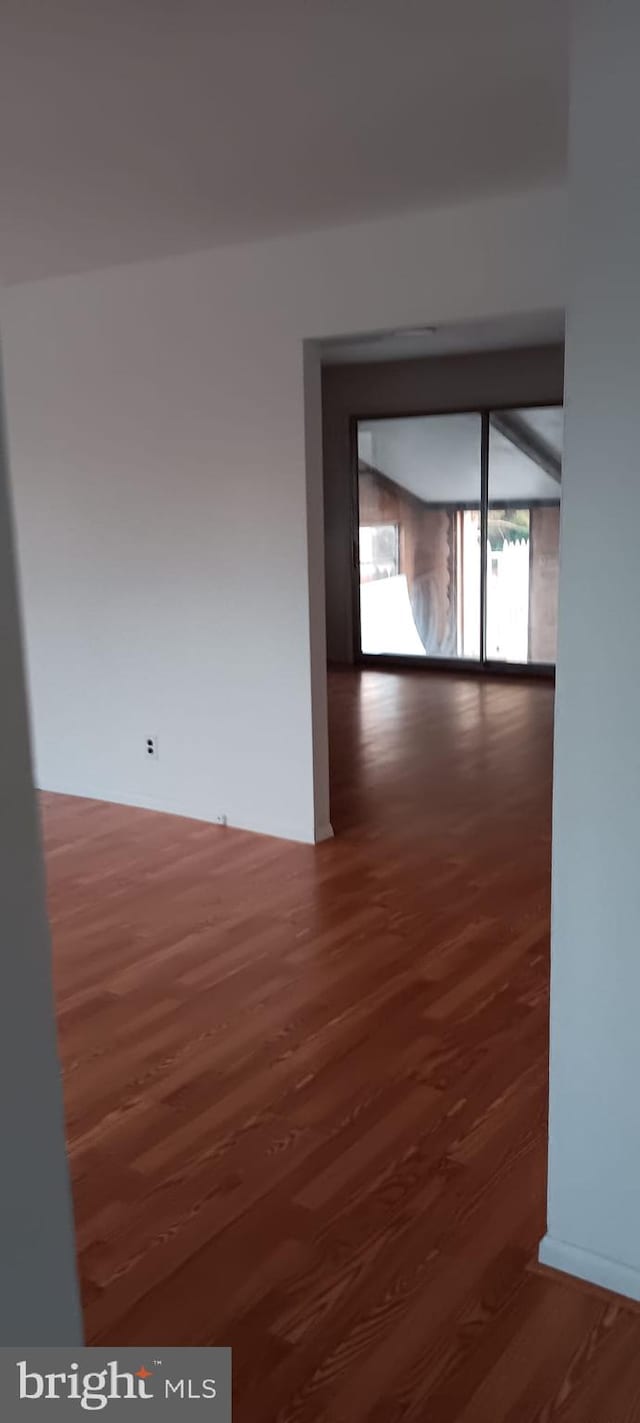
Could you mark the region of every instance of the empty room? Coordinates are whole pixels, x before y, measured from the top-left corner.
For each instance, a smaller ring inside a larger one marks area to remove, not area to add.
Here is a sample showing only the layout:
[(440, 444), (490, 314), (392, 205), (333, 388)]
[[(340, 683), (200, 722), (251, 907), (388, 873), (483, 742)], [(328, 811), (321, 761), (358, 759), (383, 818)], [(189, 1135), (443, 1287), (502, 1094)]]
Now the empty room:
[(0, 1296), (0, 1396), (100, 1407), (165, 1396), (176, 1418), (194, 1407), (242, 1423), (640, 1421), (640, 1149), (635, 1105), (638, 878), (636, 509), (640, 504), (637, 374), (637, 62), (640, 16), (629, 0), (319, 3), (200, 0), (46, 6), (0, 3), (4, 204), (0, 232), (0, 334), (2, 345), (0, 952), (3, 1161)]

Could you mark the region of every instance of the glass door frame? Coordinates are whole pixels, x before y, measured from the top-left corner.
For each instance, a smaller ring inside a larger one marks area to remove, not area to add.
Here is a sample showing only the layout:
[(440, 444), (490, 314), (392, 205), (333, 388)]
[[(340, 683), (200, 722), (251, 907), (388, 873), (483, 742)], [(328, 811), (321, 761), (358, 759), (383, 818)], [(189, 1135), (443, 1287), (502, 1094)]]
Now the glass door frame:
[[(487, 545), (489, 508), (490, 420), (492, 414), (530, 410), (563, 408), (563, 400), (498, 403), (480, 407), (454, 407), (385, 414), (352, 414), (350, 418), (351, 510), (351, 549), (353, 658), (356, 665), (391, 669), (400, 667), (423, 671), (432, 670), (539, 678), (555, 680), (556, 664), (544, 662), (509, 662), (486, 657), (487, 561)], [(379, 420), (404, 420), (461, 414), (479, 416), (481, 423), (480, 456), (480, 657), (474, 658), (384, 653), (366, 653), (362, 651), (360, 595), (358, 427), (360, 423), (373, 423)], [(556, 507), (556, 501), (534, 500), (529, 507)]]

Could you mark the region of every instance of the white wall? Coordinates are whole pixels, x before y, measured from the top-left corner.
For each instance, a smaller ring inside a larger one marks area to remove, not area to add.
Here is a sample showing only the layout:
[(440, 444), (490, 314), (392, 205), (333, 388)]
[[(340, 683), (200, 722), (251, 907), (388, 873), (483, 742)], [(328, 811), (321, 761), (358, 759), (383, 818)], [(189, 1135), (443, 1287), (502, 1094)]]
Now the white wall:
[[(10, 289), (2, 294), (9, 410), (38, 782), (52, 789), (159, 807), (209, 819), (224, 813), (231, 824), (311, 840), (328, 830), (319, 396), (319, 367), (304, 339), (369, 329), (552, 309), (564, 304), (564, 195), (554, 189), (447, 210)], [(145, 760), (144, 741), (148, 733), (159, 737), (159, 761)]]
[(60, 1080), (55, 1040), (50, 974), (50, 956), (38, 831), (32, 785), (6, 466), (4, 454), (2, 395), (0, 378), (0, 756), (0, 1136), (2, 1148), (0, 1179), (0, 1341), (3, 1346), (71, 1345), (82, 1340), (76, 1277), (70, 1194), (65, 1156)]
[(575, 8), (570, 184), (569, 293), (554, 825), (552, 948), (551, 1081), (548, 1231), (540, 1252), (546, 1262), (640, 1298), (640, 1034), (638, 1024), (640, 993), (640, 739), (639, 730), (640, 672), (638, 531), (640, 527), (640, 285), (640, 201), (638, 177), (640, 10), (636, 0), (583, 0)]

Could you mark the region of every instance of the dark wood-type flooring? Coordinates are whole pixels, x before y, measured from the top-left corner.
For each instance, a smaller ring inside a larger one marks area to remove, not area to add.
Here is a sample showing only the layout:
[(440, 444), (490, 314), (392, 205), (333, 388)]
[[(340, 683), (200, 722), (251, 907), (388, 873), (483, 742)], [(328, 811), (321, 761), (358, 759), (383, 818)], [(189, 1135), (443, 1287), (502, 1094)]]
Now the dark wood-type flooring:
[(112, 1345), (232, 1344), (234, 1351), (235, 1423), (530, 1423), (626, 1423), (640, 1418), (640, 1319), (634, 1307), (535, 1268), (536, 1243), (544, 1230), (547, 1049), (552, 690), (546, 683), (345, 670), (330, 677), (334, 841), (312, 848), (128, 808), (51, 795), (43, 798), (57, 998), (87, 1341)]

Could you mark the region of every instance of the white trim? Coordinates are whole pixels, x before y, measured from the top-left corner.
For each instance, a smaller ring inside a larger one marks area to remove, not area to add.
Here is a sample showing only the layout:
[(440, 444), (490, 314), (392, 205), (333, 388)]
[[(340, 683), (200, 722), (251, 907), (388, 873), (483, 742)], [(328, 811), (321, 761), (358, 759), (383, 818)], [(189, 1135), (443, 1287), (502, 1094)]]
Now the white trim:
[[(52, 784), (38, 778), (35, 787), (44, 793), (57, 794), (135, 808), (216, 825), (220, 824), (216, 816), (203, 808), (201, 803), (177, 802), (168, 797), (158, 799), (148, 793), (138, 794), (109, 791), (90, 785), (80, 788), (64, 785)], [(328, 833), (311, 831), (305, 826), (284, 825), (276, 823), (272, 825), (253, 824), (229, 817), (225, 827), (294, 842), (313, 845), (320, 839), (328, 838), (334, 833), (329, 825)]]
[(640, 1271), (615, 1260), (556, 1239), (546, 1234), (540, 1242), (538, 1257), (542, 1264), (640, 1302)]
[(326, 824), (316, 829), (315, 838), (315, 843), (319, 843), (325, 841), (334, 837), (334, 833), (332, 825), (328, 822)]

